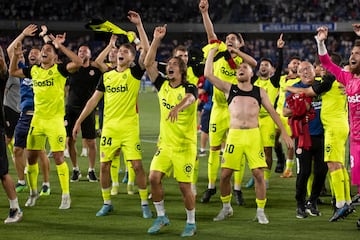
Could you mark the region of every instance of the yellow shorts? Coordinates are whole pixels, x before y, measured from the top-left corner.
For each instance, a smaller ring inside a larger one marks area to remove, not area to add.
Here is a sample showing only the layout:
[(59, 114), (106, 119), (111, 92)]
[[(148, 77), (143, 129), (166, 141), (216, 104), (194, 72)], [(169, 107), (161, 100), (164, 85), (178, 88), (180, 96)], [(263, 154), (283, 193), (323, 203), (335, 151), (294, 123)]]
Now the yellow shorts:
[(260, 131), (263, 145), (265, 147), (274, 147), (275, 145), (275, 124), (273, 120), (270, 115), (268, 116), (267, 116), (259, 118)]
[(267, 164), (265, 160), (265, 156), (261, 139), (260, 132), (259, 128), (254, 128), (252, 129), (230, 129), (229, 132), (226, 143), (225, 151), (222, 158), (221, 163), (221, 168), (227, 168), (232, 169), (236, 171), (241, 169), (241, 165), (242, 159), (245, 156), (248, 163), (250, 169), (263, 168), (267, 167)]
[(344, 126), (340, 126), (336, 127), (332, 126), (330, 127), (326, 127), (324, 133), (324, 150), (325, 148), (324, 157), (324, 161), (327, 162), (331, 161), (334, 162), (338, 162), (344, 165), (345, 165), (345, 159), (346, 143), (348, 136), (349, 131), (349, 127), (346, 123)]
[(139, 129), (138, 125), (133, 127), (129, 126), (128, 125), (126, 129), (110, 129), (105, 127), (102, 131), (102, 135), (99, 141), (100, 147), (100, 162), (108, 162), (113, 160), (118, 154), (120, 148), (125, 159), (129, 161), (134, 160), (141, 160), (142, 158)]
[(150, 167), (150, 171), (159, 171), (163, 173), (169, 177), (173, 169), (174, 174), (174, 178), (179, 182), (183, 182), (187, 183), (192, 182), (192, 176), (194, 172), (194, 169), (197, 152), (196, 149), (196, 145), (188, 145), (186, 146), (177, 147), (167, 146), (161, 146), (156, 153), (153, 158)]
[(48, 140), (50, 147), (53, 152), (63, 151), (65, 150), (66, 136), (66, 131), (64, 123), (64, 117), (58, 117), (50, 119), (41, 119), (34, 115), (31, 122), (27, 138), (27, 149), (32, 150), (41, 150), (45, 149), (46, 140)]
[(220, 146), (226, 139), (226, 135), (230, 125), (230, 115), (228, 109), (216, 108), (213, 107), (211, 112), (209, 124), (209, 145), (212, 146)]

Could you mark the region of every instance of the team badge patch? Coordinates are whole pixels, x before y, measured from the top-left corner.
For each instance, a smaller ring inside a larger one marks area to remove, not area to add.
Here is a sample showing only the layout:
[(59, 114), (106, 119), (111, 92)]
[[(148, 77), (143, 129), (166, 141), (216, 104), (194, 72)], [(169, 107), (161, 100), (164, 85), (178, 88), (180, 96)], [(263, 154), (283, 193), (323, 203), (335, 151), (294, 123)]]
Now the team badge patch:
[(141, 152), (141, 147), (140, 143), (137, 143), (135, 147), (137, 151)]
[(183, 169), (185, 174), (190, 175), (192, 173), (193, 169), (193, 168), (192, 164), (185, 164)]
[(330, 153), (332, 150), (332, 146), (329, 144), (328, 143), (325, 147), (325, 151), (326, 153)]
[(95, 75), (95, 71), (94, 70), (90, 70), (89, 73), (90, 76), (94, 76)]
[(180, 102), (182, 99), (182, 95), (180, 93), (177, 98)]

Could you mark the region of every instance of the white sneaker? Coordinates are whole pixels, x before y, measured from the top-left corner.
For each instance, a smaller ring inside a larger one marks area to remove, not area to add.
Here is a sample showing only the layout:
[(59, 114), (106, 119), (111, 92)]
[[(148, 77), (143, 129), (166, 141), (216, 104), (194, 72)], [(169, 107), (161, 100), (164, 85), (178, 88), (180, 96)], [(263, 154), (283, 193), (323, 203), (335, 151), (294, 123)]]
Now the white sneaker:
[(256, 220), (261, 224), (268, 224), (269, 222), (269, 221), (266, 216), (264, 212), (262, 211), (257, 211), (257, 213), (255, 219)]
[(214, 218), (213, 217), (213, 221), (222, 221), (229, 217), (233, 215), (233, 211), (232, 207), (228, 208), (222, 208), (218, 215)]
[(119, 192), (119, 186), (118, 185), (116, 186), (115, 184), (113, 187), (112, 185), (111, 191), (111, 195), (117, 195)]
[(23, 211), (22, 213), (21, 209), (10, 209), (8, 217), (4, 220), (5, 225), (6, 224), (15, 223), (21, 221), (23, 216)]
[(83, 150), (80, 155), (82, 157), (88, 157), (88, 154), (87, 150)]
[(33, 194), (35, 195), (30, 195), (27, 200), (25, 204), (26, 207), (31, 207), (35, 206), (36, 202), (36, 201), (39, 197), (39, 194)]
[(70, 158), (70, 157), (68, 149), (65, 149), (64, 152), (64, 157), (69, 158)]
[(132, 184), (128, 184), (127, 187), (127, 194), (130, 195), (134, 195), (135, 194), (134, 185)]
[(63, 195), (62, 196), (61, 206), (60, 204), (59, 209), (69, 209), (71, 205), (71, 199), (69, 194), (65, 194)]

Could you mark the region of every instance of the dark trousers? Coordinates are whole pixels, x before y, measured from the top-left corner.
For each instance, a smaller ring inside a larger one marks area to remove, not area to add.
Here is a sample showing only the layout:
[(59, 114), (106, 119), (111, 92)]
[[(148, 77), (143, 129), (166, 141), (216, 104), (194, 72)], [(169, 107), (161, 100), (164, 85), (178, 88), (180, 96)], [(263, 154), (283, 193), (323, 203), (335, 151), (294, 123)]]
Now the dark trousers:
[[(311, 195), (308, 201), (315, 204), (320, 195), (321, 190), (326, 178), (327, 170), (328, 170), (327, 165), (324, 161), (324, 139), (323, 135), (317, 135), (315, 136), (311, 136), (312, 145), (309, 150), (302, 149), (302, 153), (296, 153), (297, 165), (296, 193), (295, 197), (297, 202), (297, 207), (303, 209), (305, 205), (306, 200), (307, 186), (307, 182), (310, 175), (313, 167), (314, 179), (312, 187)], [(295, 141), (296, 150), (299, 142)]]

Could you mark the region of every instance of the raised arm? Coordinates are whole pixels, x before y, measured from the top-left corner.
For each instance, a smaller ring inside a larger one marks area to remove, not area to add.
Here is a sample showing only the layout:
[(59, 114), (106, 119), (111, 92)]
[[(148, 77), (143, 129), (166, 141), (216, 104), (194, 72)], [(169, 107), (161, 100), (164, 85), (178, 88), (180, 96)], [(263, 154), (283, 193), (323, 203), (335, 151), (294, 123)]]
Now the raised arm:
[(72, 73), (82, 66), (82, 61), (80, 57), (72, 51), (64, 46), (63, 43), (65, 42), (66, 34), (66, 33), (62, 34), (57, 34), (56, 37), (52, 36), (50, 36), (55, 47), (56, 48), (63, 52), (71, 61), (72, 62), (68, 63), (66, 67), (69, 72)]
[(204, 74), (205, 78), (209, 80), (215, 87), (224, 92), (226, 97), (228, 97), (231, 86), (231, 84), (227, 82), (221, 80), (214, 75), (213, 70), (213, 63), (215, 52), (219, 49), (216, 47), (209, 51), (208, 57), (207, 57), (205, 65)]
[(214, 29), (213, 24), (211, 20), (208, 12), (209, 6), (208, 0), (200, 0), (199, 5), (199, 9), (201, 13), (203, 21), (204, 26), (207, 34), (208, 42), (210, 43), (211, 40), (217, 40), (217, 37), (214, 31)]
[(317, 43), (318, 51), (319, 56), (323, 56), (327, 54), (327, 50), (325, 44), (325, 40), (327, 39), (328, 35), (328, 28), (324, 26), (317, 28), (317, 35), (315, 37)]
[(278, 40), (277, 41), (277, 53), (276, 51), (277, 64), (276, 69), (274, 75), (270, 77), (270, 80), (272, 84), (275, 88), (279, 88), (280, 86), (279, 84), (281, 76), (283, 64), (283, 48), (285, 44), (285, 42), (283, 39), (283, 33), (281, 33)]
[(103, 72), (104, 72), (108, 71), (108, 67), (104, 62), (106, 58), (110, 52), (112, 48), (116, 48), (116, 41), (118, 37), (117, 35), (112, 34), (112, 35), (107, 46), (102, 50), (95, 60), (95, 61), (98, 65), (100, 70)]
[(354, 31), (357, 36), (360, 36), (360, 24), (358, 23), (354, 23), (356, 24), (352, 24), (353, 28)]
[(131, 22), (135, 24), (140, 38), (141, 50), (140, 49), (139, 63), (142, 68), (145, 68), (144, 64), (144, 60), (145, 56), (149, 49), (149, 41), (143, 26), (140, 15), (136, 12), (132, 11), (129, 11), (128, 14), (128, 18)]
[(161, 41), (165, 35), (166, 33), (166, 24), (163, 26), (159, 26), (155, 28), (153, 36), (153, 40), (151, 44), (148, 52), (146, 55), (144, 62), (145, 67), (148, 75), (151, 81), (152, 82), (156, 82), (155, 81), (159, 74), (156, 61), (155, 62), (156, 54), (157, 50), (160, 45)]
[(36, 32), (38, 29), (37, 25), (35, 24), (31, 24), (29, 25), (23, 29), (23, 30), (10, 44), (7, 49), (7, 53), (10, 60), (11, 59), (14, 53), (14, 47), (15, 47), (17, 42), (21, 42), (20, 43), (25, 39), (25, 37), (31, 36), (35, 36)]
[(22, 43), (19, 41), (17, 41), (15, 45), (13, 47), (13, 53), (11, 58), (10, 59), (9, 75), (12, 76), (22, 78), (26, 77), (25, 76), (23, 72), (23, 69), (21, 69), (18, 67), (18, 63), (21, 55), (23, 55), (22, 47)]
[(247, 62), (252, 68), (256, 68), (257, 64), (257, 61), (251, 56), (244, 52), (240, 50), (240, 48), (245, 46), (245, 42), (241, 34), (238, 34), (240, 39), (239, 43), (239, 47), (238, 48), (232, 47), (228, 47), (229, 51), (233, 54), (233, 53), (242, 58), (244, 62)]

